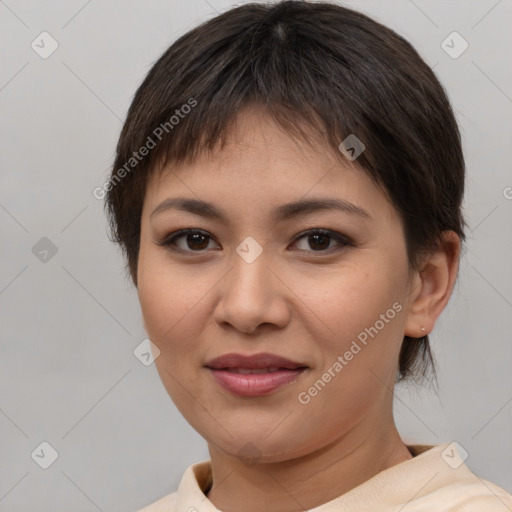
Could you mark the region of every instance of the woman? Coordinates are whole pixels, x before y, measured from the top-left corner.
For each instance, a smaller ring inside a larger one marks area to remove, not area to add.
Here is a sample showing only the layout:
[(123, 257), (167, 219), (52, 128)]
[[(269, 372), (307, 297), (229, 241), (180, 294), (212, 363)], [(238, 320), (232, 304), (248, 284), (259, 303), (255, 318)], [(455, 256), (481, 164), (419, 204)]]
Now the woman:
[(493, 511), (512, 509), (512, 495), (473, 474), (464, 463), (464, 454), (454, 442), (433, 446), (404, 444), (396, 428), (392, 411), (394, 383), (424, 376), (432, 363), (428, 336), (448, 301), (456, 279), (465, 224), (461, 210), (464, 187), (464, 164), (458, 128), (442, 85), (412, 47), (396, 33), (361, 14), (334, 4), (287, 1), (272, 5), (248, 4), (223, 13), (179, 38), (155, 64), (134, 97), (118, 144), (116, 159), (106, 196), (113, 236), (125, 252), (161, 380), (180, 412), (207, 442), (211, 459), (188, 467), (177, 491), (143, 509), (147, 511), (384, 511), (412, 510)]

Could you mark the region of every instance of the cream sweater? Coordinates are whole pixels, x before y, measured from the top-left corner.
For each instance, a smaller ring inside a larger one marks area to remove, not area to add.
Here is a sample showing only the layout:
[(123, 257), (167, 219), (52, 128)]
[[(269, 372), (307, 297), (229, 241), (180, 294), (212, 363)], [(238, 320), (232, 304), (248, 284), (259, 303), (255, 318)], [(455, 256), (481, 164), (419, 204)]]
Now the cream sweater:
[[(455, 444), (447, 443), (436, 446), (420, 445), (407, 445), (414, 457), (385, 470), (346, 493), (309, 511), (316, 512), (512, 512), (512, 495), (501, 488), (473, 474), (465, 464)], [(204, 493), (212, 485), (211, 461), (204, 461), (192, 465), (185, 471), (177, 491), (164, 497), (138, 512), (219, 512)]]

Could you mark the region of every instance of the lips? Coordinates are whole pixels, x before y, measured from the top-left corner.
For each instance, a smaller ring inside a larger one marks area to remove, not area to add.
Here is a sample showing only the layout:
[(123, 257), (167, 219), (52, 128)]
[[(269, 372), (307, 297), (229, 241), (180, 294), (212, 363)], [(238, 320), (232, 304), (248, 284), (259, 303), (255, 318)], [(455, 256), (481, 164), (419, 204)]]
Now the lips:
[(270, 394), (285, 385), (294, 382), (308, 367), (303, 364), (272, 354), (264, 353), (248, 356), (232, 353), (221, 356), (210, 361), (205, 366), (212, 375), (215, 381), (224, 389), (233, 394), (246, 397), (252, 397)]
[(294, 370), (300, 368), (306, 368), (307, 366), (301, 363), (293, 361), (283, 357), (267, 353), (263, 353), (252, 355), (245, 355), (233, 353), (229, 353), (216, 358), (207, 362), (205, 366), (212, 369), (221, 370), (241, 371), (250, 370), (246, 373), (263, 373), (261, 372), (252, 372), (251, 370), (266, 370), (269, 372), (276, 371), (280, 369)]
[(233, 373), (246, 374), (255, 374), (274, 373), (281, 370), (284, 370), (284, 368), (276, 367), (271, 367), (267, 368), (260, 368), (256, 369), (256, 368), (252, 369), (246, 368), (227, 368), (223, 370), (225, 371), (229, 371)]

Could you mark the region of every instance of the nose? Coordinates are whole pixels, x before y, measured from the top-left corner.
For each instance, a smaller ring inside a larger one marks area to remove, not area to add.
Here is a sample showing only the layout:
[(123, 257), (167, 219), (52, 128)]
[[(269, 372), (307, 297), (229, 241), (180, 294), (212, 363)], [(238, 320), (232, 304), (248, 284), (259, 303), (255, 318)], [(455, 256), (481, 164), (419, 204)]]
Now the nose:
[(284, 283), (284, 279), (276, 268), (272, 268), (264, 252), (254, 261), (250, 264), (237, 254), (234, 254), (233, 266), (219, 285), (221, 296), (214, 313), (214, 317), (217, 323), (225, 328), (229, 326), (241, 332), (252, 334), (266, 324), (279, 328), (284, 328), (291, 319), (291, 293), (289, 289)]

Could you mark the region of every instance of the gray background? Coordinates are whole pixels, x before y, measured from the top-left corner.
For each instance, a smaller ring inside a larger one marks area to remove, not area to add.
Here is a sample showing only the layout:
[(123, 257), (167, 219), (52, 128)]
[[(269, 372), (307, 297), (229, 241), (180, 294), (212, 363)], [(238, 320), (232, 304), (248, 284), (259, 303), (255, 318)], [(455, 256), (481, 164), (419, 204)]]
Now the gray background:
[[(120, 251), (108, 240), (102, 202), (91, 193), (107, 179), (121, 125), (134, 92), (152, 64), (179, 35), (235, 3), (228, 0), (66, 1), (0, 0), (1, 69), (0, 78), (1, 133), (0, 242), (0, 511), (133, 511), (174, 490), (188, 465), (208, 458), (206, 444), (180, 416), (160, 382), (154, 365), (146, 367), (132, 353), (145, 336), (135, 289), (124, 276)], [(512, 381), (510, 367), (512, 356), (511, 196), (512, 70), (510, 63), (512, 4), (511, 0), (445, 1), (345, 1), (398, 31), (411, 42), (439, 76), (449, 94), (462, 129), (468, 170), (465, 210), (470, 229), (456, 289), (432, 336), (440, 377), (439, 397), (431, 390), (402, 385), (397, 388), (396, 420), (404, 441), (433, 444), (457, 440), (470, 455), (466, 462), (477, 475), (512, 491)], [(47, 469), (42, 469), (30, 455), (45, 440), (58, 452), (58, 459)], [(43, 60), (30, 46), (46, 30), (60, 45), (52, 55)], [(469, 43), (469, 48), (455, 60), (440, 45), (455, 30)], [(55, 255), (34, 254), (33, 247), (46, 236), (58, 250)]]

